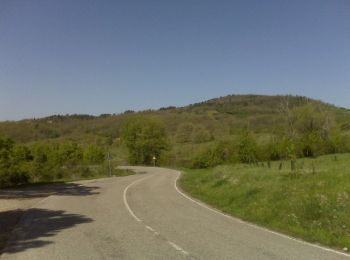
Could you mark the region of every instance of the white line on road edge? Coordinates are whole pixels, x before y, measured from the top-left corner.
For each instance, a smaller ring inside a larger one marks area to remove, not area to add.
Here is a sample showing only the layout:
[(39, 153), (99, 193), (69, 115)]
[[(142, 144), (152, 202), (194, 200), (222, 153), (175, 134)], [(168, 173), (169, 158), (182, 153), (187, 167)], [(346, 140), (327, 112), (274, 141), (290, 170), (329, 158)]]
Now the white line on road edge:
[(155, 230), (151, 227), (147, 225), (145, 227), (149, 230), (153, 232), (155, 232)]
[(235, 221), (252, 227), (261, 230), (265, 231), (278, 236), (292, 240), (299, 243), (313, 247), (320, 249), (337, 254), (345, 256), (350, 258), (350, 255), (336, 250), (321, 246), (307, 242), (298, 239), (293, 237), (276, 232), (256, 225), (231, 216), (227, 214), (220, 212), (220, 211), (210, 207), (205, 204), (194, 199), (190, 197), (181, 191), (178, 187), (177, 183), (181, 175), (181, 172), (178, 172), (178, 175), (175, 180), (174, 185), (176, 191), (184, 197), (200, 206), (218, 214)]
[(125, 189), (123, 193), (123, 200), (126, 207), (129, 212), (133, 217), (136, 221), (141, 222), (142, 222), (141, 219), (138, 218), (131, 209), (127, 201), (126, 196), (127, 192), (129, 188), (137, 183), (149, 178), (153, 176), (154, 175), (149, 175), (151, 176), (147, 176), (143, 178), (137, 180), (129, 184)]
[(189, 254), (188, 252), (184, 250), (176, 244), (170, 241), (167, 241), (168, 244), (172, 246), (172, 247), (178, 251), (179, 251), (185, 255), (188, 256)]
[[(137, 217), (130, 207), (126, 197), (128, 189), (132, 186), (142, 181), (154, 176), (155, 175), (151, 175), (137, 180), (131, 183), (124, 189), (123, 196), (123, 200), (125, 205), (127, 209), (131, 215), (136, 221), (141, 223), (142, 221), (141, 219)], [(165, 241), (176, 250), (187, 256), (189, 256), (189, 253), (173, 242), (168, 240)], [(144, 224), (145, 228), (149, 230), (155, 234), (153, 235), (155, 235), (159, 236), (160, 234), (156, 230), (149, 226)]]

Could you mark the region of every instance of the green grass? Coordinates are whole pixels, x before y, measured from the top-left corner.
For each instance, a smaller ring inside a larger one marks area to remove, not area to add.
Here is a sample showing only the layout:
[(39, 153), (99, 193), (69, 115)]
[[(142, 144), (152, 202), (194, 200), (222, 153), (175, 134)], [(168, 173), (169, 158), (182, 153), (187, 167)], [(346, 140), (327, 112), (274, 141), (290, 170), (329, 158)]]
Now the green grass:
[(301, 159), (297, 161), (297, 171), (291, 175), (290, 162), (284, 161), (280, 171), (280, 162), (273, 162), (270, 169), (267, 165), (252, 166), (240, 164), (219, 166), (212, 169), (194, 170), (185, 170), (180, 182), (181, 187), (191, 195), (225, 212), (242, 219), (281, 232), (301, 238), (311, 242), (317, 242), (331, 247), (338, 248), (350, 247), (350, 154), (323, 156), (316, 159)]

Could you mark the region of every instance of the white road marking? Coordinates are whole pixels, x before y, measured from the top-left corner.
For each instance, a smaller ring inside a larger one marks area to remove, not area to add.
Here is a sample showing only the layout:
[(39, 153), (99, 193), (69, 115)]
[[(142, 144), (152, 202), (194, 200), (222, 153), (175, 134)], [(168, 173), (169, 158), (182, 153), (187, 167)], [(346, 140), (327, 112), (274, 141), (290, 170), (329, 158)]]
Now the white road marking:
[[(130, 214), (136, 221), (141, 223), (143, 221), (138, 217), (137, 217), (135, 213), (131, 209), (126, 197), (128, 189), (132, 186), (142, 181), (154, 176), (155, 175), (151, 175), (137, 180), (129, 184), (124, 190), (123, 195), (123, 199), (125, 206), (129, 212)], [(173, 242), (168, 240), (165, 240), (166, 242), (167, 243), (176, 250), (187, 256), (189, 256), (189, 253)], [(156, 231), (156, 230), (149, 226), (144, 224), (144, 227), (152, 232), (153, 232), (154, 235), (159, 236), (160, 234), (160, 233)]]
[(134, 219), (138, 222), (142, 222), (141, 219), (138, 218), (131, 209), (127, 201), (126, 196), (127, 192), (129, 188), (137, 183), (149, 178), (153, 176), (154, 175), (149, 175), (151, 176), (147, 176), (143, 178), (137, 180), (131, 183), (124, 189), (123, 196), (123, 200), (125, 205), (127, 209)]
[(317, 248), (323, 250), (334, 253), (340, 255), (345, 256), (350, 258), (350, 255), (336, 250), (321, 246), (307, 242), (303, 241), (299, 239), (270, 230), (242, 220), (231, 216), (220, 211), (210, 207), (205, 204), (194, 199), (190, 197), (181, 191), (178, 187), (177, 183), (181, 175), (181, 172), (178, 172), (178, 175), (175, 180), (174, 185), (176, 191), (184, 197), (200, 206), (218, 214), (225, 217), (235, 221), (252, 227), (276, 235), (280, 237), (286, 238), (302, 244)]
[(151, 227), (146, 225), (145, 227), (149, 230), (153, 232), (155, 232), (155, 230)]
[(185, 255), (188, 256), (189, 254), (189, 253), (181, 248), (181, 247), (174, 243), (170, 241), (167, 241), (168, 244), (172, 246), (172, 247), (178, 251), (179, 251)]

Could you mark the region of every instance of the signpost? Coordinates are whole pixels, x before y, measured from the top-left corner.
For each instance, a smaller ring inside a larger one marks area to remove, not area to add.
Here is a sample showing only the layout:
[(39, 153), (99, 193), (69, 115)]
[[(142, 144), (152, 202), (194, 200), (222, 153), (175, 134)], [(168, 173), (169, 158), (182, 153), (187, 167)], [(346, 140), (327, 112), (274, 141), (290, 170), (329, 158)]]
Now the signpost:
[(111, 156), (109, 152), (108, 153), (106, 159), (108, 160), (109, 170), (109, 176), (112, 176), (111, 165), (112, 156)]

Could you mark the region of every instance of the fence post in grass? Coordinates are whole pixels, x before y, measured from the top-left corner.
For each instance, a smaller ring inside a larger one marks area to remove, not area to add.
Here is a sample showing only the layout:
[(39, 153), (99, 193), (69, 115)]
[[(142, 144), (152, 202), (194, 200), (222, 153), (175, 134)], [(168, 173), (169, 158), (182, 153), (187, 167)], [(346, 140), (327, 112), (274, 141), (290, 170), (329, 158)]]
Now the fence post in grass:
[(291, 160), (291, 171), (294, 172), (295, 170), (295, 161), (293, 160)]
[(271, 162), (269, 160), (267, 163), (268, 168), (271, 168)]
[(296, 176), (296, 162), (293, 158), (291, 161), (291, 172), (292, 176)]
[(279, 170), (281, 171), (283, 166), (283, 162), (281, 161), (279, 165)]
[(315, 167), (314, 161), (312, 161), (312, 173), (314, 176), (316, 172)]

